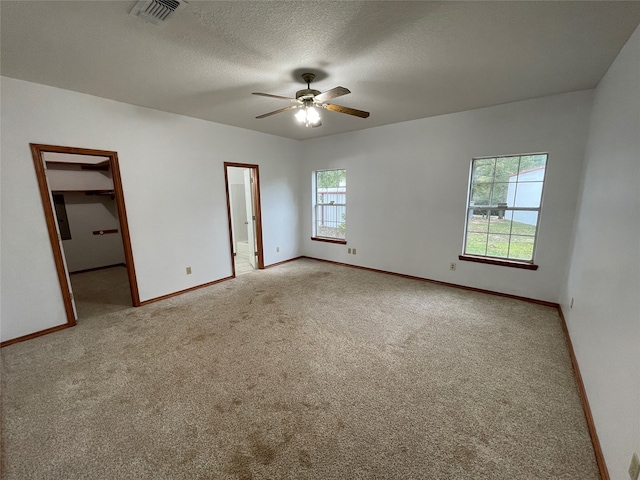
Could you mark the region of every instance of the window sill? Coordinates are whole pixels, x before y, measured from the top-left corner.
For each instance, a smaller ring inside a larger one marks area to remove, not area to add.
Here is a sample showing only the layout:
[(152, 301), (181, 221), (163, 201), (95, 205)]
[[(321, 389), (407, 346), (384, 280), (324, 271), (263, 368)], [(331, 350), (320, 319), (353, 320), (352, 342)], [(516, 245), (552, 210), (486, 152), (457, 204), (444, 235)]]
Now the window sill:
[(487, 264), (507, 267), (524, 269), (529, 270), (538, 270), (538, 265), (527, 263), (509, 260), (468, 255), (459, 255), (459, 260), (463, 261), (467, 261)]
[(342, 239), (338, 239), (319, 237), (311, 237), (311, 240), (316, 241), (330, 243), (345, 245), (347, 244), (347, 241)]

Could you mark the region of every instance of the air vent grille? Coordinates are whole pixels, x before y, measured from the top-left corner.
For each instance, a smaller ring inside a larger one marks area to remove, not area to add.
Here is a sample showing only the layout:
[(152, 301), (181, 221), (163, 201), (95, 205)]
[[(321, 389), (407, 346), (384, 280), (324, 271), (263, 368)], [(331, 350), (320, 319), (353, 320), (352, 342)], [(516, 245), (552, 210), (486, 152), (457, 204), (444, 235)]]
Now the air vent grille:
[(184, 0), (141, 0), (135, 5), (130, 14), (146, 22), (152, 23), (156, 25), (159, 25), (166, 21), (173, 13), (185, 7), (187, 2)]
[(150, 2), (146, 9), (144, 10), (144, 14), (158, 19), (163, 22), (168, 16), (176, 10), (179, 5), (178, 1), (168, 0), (155, 0)]

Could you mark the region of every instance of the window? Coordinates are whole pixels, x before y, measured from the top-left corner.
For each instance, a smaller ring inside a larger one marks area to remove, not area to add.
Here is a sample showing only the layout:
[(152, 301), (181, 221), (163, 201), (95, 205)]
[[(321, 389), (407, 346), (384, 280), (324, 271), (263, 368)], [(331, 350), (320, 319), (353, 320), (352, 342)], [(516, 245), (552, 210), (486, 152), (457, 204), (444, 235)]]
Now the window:
[(533, 260), (540, 215), (542, 194), (546, 168), (547, 154), (525, 155), (472, 159), (465, 232), (464, 253), (459, 259), (480, 261), (494, 259), (499, 261), (487, 263), (512, 264), (530, 264), (527, 266), (534, 269)]
[(345, 237), (346, 225), (346, 170), (326, 170), (314, 172), (313, 182), (314, 204), (314, 222), (312, 239), (340, 243), (346, 243)]

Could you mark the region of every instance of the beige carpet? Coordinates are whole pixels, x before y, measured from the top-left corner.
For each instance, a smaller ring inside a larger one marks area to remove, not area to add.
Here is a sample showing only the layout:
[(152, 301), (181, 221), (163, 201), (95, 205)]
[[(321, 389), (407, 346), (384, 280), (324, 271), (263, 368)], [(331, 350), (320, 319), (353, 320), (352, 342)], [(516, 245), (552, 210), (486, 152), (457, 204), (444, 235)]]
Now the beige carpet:
[(120, 265), (102, 269), (71, 274), (70, 277), (78, 319), (80, 321), (98, 315), (131, 308), (132, 303), (127, 272), (125, 265)]
[(553, 308), (309, 260), (299, 260), (157, 303), (92, 317), (75, 327), (2, 349), (2, 463), (6, 479), (574, 479), (598, 479), (597, 469), (557, 312)]

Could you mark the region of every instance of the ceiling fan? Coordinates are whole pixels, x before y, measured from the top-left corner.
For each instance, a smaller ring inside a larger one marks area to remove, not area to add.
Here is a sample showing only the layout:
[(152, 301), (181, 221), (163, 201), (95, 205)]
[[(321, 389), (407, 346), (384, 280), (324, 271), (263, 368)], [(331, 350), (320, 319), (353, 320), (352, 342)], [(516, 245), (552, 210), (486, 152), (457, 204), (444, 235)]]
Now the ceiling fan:
[(301, 76), (307, 84), (307, 88), (297, 91), (294, 98), (264, 93), (252, 93), (255, 95), (286, 100), (297, 104), (267, 113), (256, 117), (258, 119), (264, 118), (279, 113), (290, 110), (299, 109), (295, 116), (297, 119), (307, 127), (318, 127), (322, 125), (321, 119), (317, 109), (325, 109), (336, 112), (343, 113), (363, 118), (369, 117), (370, 113), (368, 112), (334, 104), (327, 103), (328, 100), (351, 93), (347, 88), (339, 86), (322, 93), (319, 91), (310, 88), (310, 84), (316, 76), (312, 73), (305, 73)]

